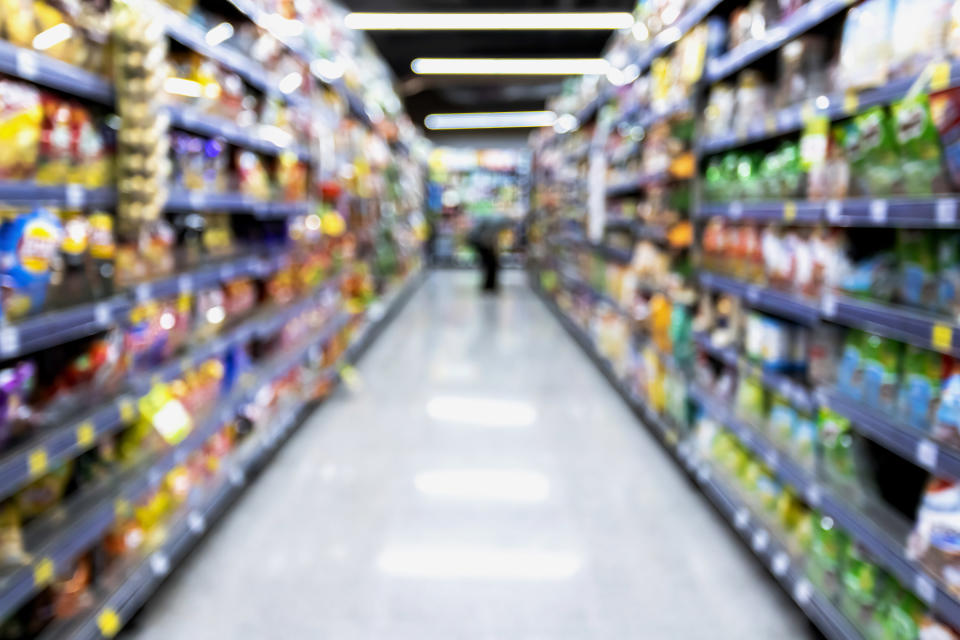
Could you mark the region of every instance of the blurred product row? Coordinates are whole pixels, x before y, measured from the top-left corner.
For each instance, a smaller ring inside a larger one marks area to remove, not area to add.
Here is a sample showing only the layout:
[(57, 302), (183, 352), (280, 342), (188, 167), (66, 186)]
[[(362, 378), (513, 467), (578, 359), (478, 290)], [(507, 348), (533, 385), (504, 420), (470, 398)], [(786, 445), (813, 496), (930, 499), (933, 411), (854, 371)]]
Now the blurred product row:
[(325, 397), (343, 375), (401, 288), (421, 270), (426, 142), (418, 137), (393, 90), (391, 75), (360, 34), (343, 27), (344, 9), (326, 0), (291, 3), (249, 1), (163, 4), (149, 0), (60, 2), (15, 0), (0, 4), (0, 453), (0, 637), (113, 637), (297, 422), (304, 408)]
[(775, 2), (651, 0), (640, 4), (634, 29), (614, 37), (606, 56), (616, 67), (605, 77), (569, 81), (550, 108), (575, 116), (577, 124), (534, 133), (529, 263), (534, 281), (639, 414), (715, 503), (804, 611), (828, 637), (898, 639), (956, 637), (960, 628), (960, 556), (954, 543), (960, 529), (960, 309), (957, 277), (960, 183), (955, 165), (960, 79), (957, 69), (960, 4), (947, 0), (896, 0)]

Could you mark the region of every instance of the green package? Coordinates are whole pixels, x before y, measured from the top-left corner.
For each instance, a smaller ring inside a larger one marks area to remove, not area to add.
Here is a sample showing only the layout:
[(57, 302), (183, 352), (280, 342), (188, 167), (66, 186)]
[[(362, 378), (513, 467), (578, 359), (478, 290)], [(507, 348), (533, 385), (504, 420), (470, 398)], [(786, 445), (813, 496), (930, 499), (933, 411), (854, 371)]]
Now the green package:
[(884, 604), (881, 616), (880, 623), (882, 630), (881, 640), (913, 640), (920, 637), (920, 625), (928, 608), (917, 597), (897, 585), (895, 589), (891, 589), (891, 595)]
[(818, 589), (829, 597), (834, 597), (840, 590), (844, 551), (847, 544), (847, 535), (837, 527), (832, 519), (813, 510), (808, 518), (809, 526), (809, 555), (806, 567), (808, 576)]
[(819, 440), (821, 444), (824, 464), (827, 471), (838, 478), (848, 481), (856, 481), (856, 467), (854, 455), (854, 442), (850, 420), (826, 407), (821, 407), (819, 414), (818, 425)]
[(849, 121), (844, 135), (845, 147), (851, 166), (852, 176), (860, 194), (871, 196), (889, 195), (900, 175), (899, 153), (892, 121), (883, 107), (874, 107)]
[(788, 446), (791, 442), (793, 432), (796, 426), (797, 417), (797, 413), (793, 406), (788, 402), (786, 398), (778, 393), (774, 393), (772, 401), (769, 422), (770, 434), (773, 440), (782, 445)]
[(934, 192), (934, 183), (942, 172), (942, 165), (938, 131), (932, 119), (930, 111), (929, 96), (925, 94), (919, 94), (905, 99), (892, 105), (892, 113), (895, 121), (897, 142), (900, 148), (900, 166), (902, 173), (902, 188), (905, 193), (911, 195), (926, 195)]
[(738, 386), (736, 401), (736, 408), (739, 414), (745, 418), (761, 424), (766, 414), (764, 396), (764, 389), (758, 380), (747, 377), (742, 377)]
[(869, 638), (879, 637), (882, 633), (881, 616), (881, 606), (885, 591), (890, 588), (892, 583), (886, 575), (856, 543), (850, 542), (847, 547), (843, 570), (843, 591), (841, 601), (841, 608), (851, 621)]

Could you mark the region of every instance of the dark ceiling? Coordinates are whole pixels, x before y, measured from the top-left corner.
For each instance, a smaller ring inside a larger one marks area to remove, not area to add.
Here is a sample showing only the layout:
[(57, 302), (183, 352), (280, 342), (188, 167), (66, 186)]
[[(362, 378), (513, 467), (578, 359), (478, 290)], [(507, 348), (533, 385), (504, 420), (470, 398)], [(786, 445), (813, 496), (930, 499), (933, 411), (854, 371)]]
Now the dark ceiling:
[[(410, 69), (411, 60), (418, 57), (536, 57), (569, 58), (599, 56), (611, 35), (611, 31), (432, 31), (371, 31), (368, 35), (391, 67), (398, 80), (399, 89), (414, 123), (422, 127), (424, 115), (437, 112), (500, 111), (542, 109), (546, 98), (559, 93), (562, 77), (539, 77), (415, 76)], [(619, 11), (631, 11), (637, 0), (562, 0), (551, 2), (543, 0), (483, 0), (471, 2), (452, 0), (345, 0), (346, 7), (353, 11), (441, 12)]]

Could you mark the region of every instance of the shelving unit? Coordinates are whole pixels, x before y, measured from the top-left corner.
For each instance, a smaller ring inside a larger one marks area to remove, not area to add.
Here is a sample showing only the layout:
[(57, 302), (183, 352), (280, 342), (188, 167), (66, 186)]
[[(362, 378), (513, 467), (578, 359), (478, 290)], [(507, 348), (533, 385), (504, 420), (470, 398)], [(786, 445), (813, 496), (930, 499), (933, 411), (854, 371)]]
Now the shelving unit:
[[(550, 131), (535, 136), (534, 235), (541, 243), (530, 269), (533, 286), (641, 420), (661, 441), (819, 629), (829, 638), (871, 638), (883, 618), (856, 619), (843, 604), (856, 577), (838, 576), (835, 588), (815, 584), (805, 564), (823, 559), (768, 522), (773, 516), (749, 503), (763, 490), (749, 483), (771, 476), (777, 496), (790, 492), (803, 513), (827, 519), (852, 541), (836, 563), (865, 562), (875, 577), (923, 603), (929, 620), (960, 630), (960, 599), (939, 569), (916, 555), (915, 522), (923, 498), (922, 480), (960, 481), (960, 450), (941, 433), (950, 425), (921, 424), (905, 414), (900, 368), (882, 399), (854, 399), (836, 379), (841, 353), (858, 338), (896, 341), (890, 349), (901, 368), (905, 352), (926, 354), (946, 372), (960, 355), (956, 314), (930, 302), (908, 304), (909, 295), (896, 288), (883, 301), (837, 279), (804, 281), (805, 268), (820, 269), (822, 256), (803, 252), (781, 272), (768, 273), (779, 240), (842, 251), (851, 264), (888, 246), (889, 278), (904, 278), (901, 262), (929, 262), (931, 249), (919, 258), (900, 248), (901, 232), (956, 235), (958, 194), (949, 190), (946, 169), (929, 196), (917, 187), (896, 184), (887, 191), (870, 191), (851, 166), (850, 186), (840, 191), (807, 189), (804, 174), (793, 184), (792, 164), (778, 174), (774, 165), (782, 149), (801, 151), (793, 136), (813, 136), (826, 129), (822, 155), (852, 153), (839, 142), (851, 123), (925, 93), (937, 94), (960, 86), (960, 62), (932, 54), (913, 66), (891, 67), (888, 79), (844, 87), (838, 73), (800, 98), (783, 83), (785, 46), (810, 36), (814, 46), (846, 36), (846, 16), (868, 4), (838, 0), (811, 0), (757, 31), (740, 34), (746, 41), (725, 51), (713, 51), (706, 38), (680, 50), (706, 23), (753, 19), (737, 13), (747, 2), (691, 2), (680, 16), (656, 14), (629, 33), (613, 37), (607, 56), (624, 70), (650, 76), (618, 87), (606, 82), (570, 87), (550, 107), (574, 114), (579, 101), (598, 124), (565, 134)], [(579, 258), (566, 221), (572, 217), (582, 229), (631, 234), (636, 247), (627, 267), (597, 251), (592, 262)], [(595, 149), (606, 149), (614, 166), (605, 185), (586, 181), (587, 169), (580, 160), (574, 168), (557, 151), (580, 144), (587, 137)], [(807, 342), (801, 356), (776, 349), (747, 340), (746, 333), (768, 325), (778, 338), (800, 334), (833, 357), (815, 361)], [(710, 449), (720, 432), (733, 443), (750, 473), (735, 478)], [(676, 220), (694, 225), (689, 255), (665, 242)], [(686, 176), (685, 142), (698, 167), (689, 185), (643, 168), (666, 165)], [(727, 121), (744, 126), (704, 126), (723, 119), (706, 101), (713, 90), (733, 101)], [(832, 428), (867, 464), (847, 453), (850, 466), (838, 471)], [(699, 79), (681, 64), (679, 52), (707, 52)], [(587, 194), (560, 191), (573, 174), (587, 185)], [(668, 274), (645, 275), (657, 259), (668, 263)], [(740, 402), (761, 407), (756, 419), (745, 419)], [(693, 291), (693, 300), (670, 289), (684, 280)], [(690, 186), (689, 197), (673, 197), (669, 187)], [(752, 105), (761, 117), (733, 117)], [(729, 87), (741, 72), (743, 97)], [(904, 486), (890, 490), (891, 477), (902, 477)], [(875, 369), (878, 355), (860, 355)], [(809, 450), (798, 448), (796, 437), (806, 437)], [(606, 212), (594, 211), (599, 200), (606, 202)]]
[[(117, 170), (102, 188), (92, 188), (76, 152), (40, 179), (43, 154), (36, 166), (15, 167), (12, 176), (37, 175), (35, 180), (0, 181), (0, 203), (20, 214), (42, 205), (53, 224), (79, 221), (89, 235), (91, 214), (108, 219), (109, 251), (93, 261), (82, 244), (84, 264), (70, 263), (58, 235), (51, 241), (62, 280), (51, 279), (49, 303), (33, 302), (15, 316), (6, 291), (0, 329), (0, 374), (6, 377), (23, 365), (42, 371), (57, 403), (25, 391), (4, 391), (0, 461), (0, 509), (18, 521), (4, 530), (22, 545), (20, 556), (6, 555), (0, 577), (0, 619), (5, 631), (26, 617), (45, 621), (42, 629), (31, 628), (30, 637), (108, 638), (115, 636), (250, 482), (306, 415), (321, 402), (423, 280), (415, 214), (422, 209), (423, 163), (421, 144), (406, 115), (365, 103), (384, 100), (381, 76), (368, 77), (361, 96), (346, 85), (357, 86), (354, 77), (318, 84), (308, 75), (291, 91), (280, 90), (284, 79), (229, 43), (211, 44), (207, 26), (160, 3), (144, 0), (142, 10), (164, 26), (158, 42), (135, 30), (114, 33), (112, 55), (151, 51), (115, 67), (114, 82), (45, 54), (0, 41), (0, 74), (37, 87), (37, 113), (41, 99), (83, 105), (82, 115), (110, 136), (104, 154)], [(269, 98), (274, 109), (296, 107), (295, 118), (271, 120), (264, 100), (244, 109), (257, 122), (241, 124), (219, 114), (234, 113), (227, 104), (209, 104), (221, 93), (167, 90), (165, 80), (176, 79), (192, 90), (202, 85), (190, 79), (157, 76), (156, 91), (141, 85), (135, 97), (147, 108), (131, 113), (129, 78), (168, 67), (162, 57), (171, 41), (240, 76), (244, 96)], [(181, 150), (169, 151), (177, 130), (220, 144), (223, 153), (264, 156), (257, 190), (222, 168), (216, 180), (182, 180), (151, 170)], [(274, 18), (255, 1), (230, 0), (237, 12), (226, 19), (253, 22), (263, 38), (273, 37), (306, 68), (314, 60), (311, 47), (270, 30)], [(107, 381), (68, 383), (51, 354), (63, 352), (63, 368), (90, 366), (92, 345), (108, 350), (120, 373)], [(67, 613), (32, 614), (96, 555), (81, 606)], [(50, 504), (20, 518), (21, 495), (62, 472), (70, 482)], [(142, 513), (179, 472), (186, 485), (174, 509), (143, 525)], [(373, 147), (392, 150), (393, 176), (373, 165), (374, 177), (346, 182), (344, 165), (374, 158)], [(177, 409), (180, 431), (169, 439), (153, 410)], [(114, 546), (121, 527), (142, 526), (143, 544)], [(250, 417), (252, 409), (274, 394), (280, 399), (265, 425)], [(30, 425), (10, 434), (12, 411), (29, 412)], [(300, 163), (288, 183), (278, 172), (292, 157)], [(191, 466), (217, 459), (217, 471), (206, 474)], [(151, 161), (123, 162), (120, 154), (141, 152)], [(387, 247), (367, 239), (387, 230)], [(319, 135), (332, 139), (332, 155), (319, 145)], [(203, 5), (197, 11), (221, 12), (224, 5)], [(217, 183), (224, 191), (201, 190), (199, 186)], [(220, 367), (203, 382), (202, 368)], [(153, 191), (139, 187), (157, 176)], [(142, 426), (149, 435), (129, 435)], [(388, 249), (391, 260), (377, 260)]]

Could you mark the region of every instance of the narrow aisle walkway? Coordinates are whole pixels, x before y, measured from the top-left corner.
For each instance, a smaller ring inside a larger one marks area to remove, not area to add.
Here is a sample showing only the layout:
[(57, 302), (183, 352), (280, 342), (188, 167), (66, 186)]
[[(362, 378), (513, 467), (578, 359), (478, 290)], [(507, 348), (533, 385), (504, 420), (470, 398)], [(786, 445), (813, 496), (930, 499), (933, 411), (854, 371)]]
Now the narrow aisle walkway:
[(212, 638), (422, 639), (732, 639), (805, 638), (810, 632), (804, 619), (636, 420), (611, 388), (515, 272), (499, 298), (482, 297), (475, 288), (476, 273), (434, 273), (359, 364), (362, 387), (356, 393), (339, 392), (300, 429), (222, 523), (141, 614), (130, 636), (143, 640)]

